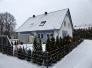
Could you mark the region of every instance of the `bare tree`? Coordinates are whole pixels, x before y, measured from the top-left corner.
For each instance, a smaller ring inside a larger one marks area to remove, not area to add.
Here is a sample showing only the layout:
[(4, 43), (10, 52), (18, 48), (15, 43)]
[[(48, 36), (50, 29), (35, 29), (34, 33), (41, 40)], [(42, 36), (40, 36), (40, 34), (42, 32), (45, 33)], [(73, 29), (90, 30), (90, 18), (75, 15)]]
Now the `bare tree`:
[(3, 13), (1, 13), (0, 16), (0, 21), (1, 29), (0, 27), (1, 31), (1, 34), (4, 34), (9, 36), (10, 37), (12, 33), (13, 33), (15, 29), (16, 21), (14, 17), (14, 16), (7, 12)]
[(0, 33), (2, 36), (3, 32), (4, 23), (3, 20), (3, 14), (1, 12), (0, 17)]

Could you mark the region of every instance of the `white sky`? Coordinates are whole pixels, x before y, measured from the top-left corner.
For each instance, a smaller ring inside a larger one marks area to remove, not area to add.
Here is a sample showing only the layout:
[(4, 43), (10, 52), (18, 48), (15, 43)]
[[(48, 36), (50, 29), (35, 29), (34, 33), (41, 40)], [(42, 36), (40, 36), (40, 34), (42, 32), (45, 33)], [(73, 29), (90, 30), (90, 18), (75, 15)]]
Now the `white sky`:
[(67, 8), (71, 9), (70, 10), (74, 26), (76, 23), (76, 25), (85, 24), (91, 24), (92, 22), (92, 1), (90, 0), (0, 0), (0, 12), (8, 12), (15, 16), (15, 17), (17, 24), (16, 28), (17, 28), (22, 24), (30, 17), (34, 14), (36, 15), (43, 14), (45, 11), (50, 12), (60, 10)]

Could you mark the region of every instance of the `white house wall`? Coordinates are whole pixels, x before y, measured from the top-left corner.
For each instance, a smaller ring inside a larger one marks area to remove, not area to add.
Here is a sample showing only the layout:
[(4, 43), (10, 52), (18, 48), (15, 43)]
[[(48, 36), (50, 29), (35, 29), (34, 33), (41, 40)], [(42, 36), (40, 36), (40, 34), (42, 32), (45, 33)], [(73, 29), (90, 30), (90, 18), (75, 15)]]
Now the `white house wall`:
[(67, 22), (67, 27), (68, 33), (70, 37), (73, 37), (73, 33), (72, 22), (70, 22), (70, 20), (69, 16), (66, 16), (65, 19)]
[[(18, 38), (21, 42), (28, 43), (26, 42), (31, 43), (33, 42), (29, 42), (34, 38), (31, 38), (36, 36), (38, 37), (38, 34), (41, 34), (39, 35), (43, 34), (43, 38), (41, 38), (41, 40), (44, 44), (46, 42), (48, 38), (47, 35), (48, 33), (49, 37), (52, 33), (54, 36), (54, 30), (50, 30), (46, 31), (36, 31), (30, 32), (32, 31), (28, 32), (24, 32), (18, 33)], [(55, 34), (56, 34), (56, 33), (55, 32)]]
[(53, 31), (49, 31), (51, 30), (47, 31), (38, 31), (36, 32), (38, 36), (38, 34), (43, 34), (43, 38), (41, 38), (42, 42), (45, 43), (46, 42), (48, 38), (47, 39), (47, 34), (50, 34), (48, 35), (53, 34)]
[(26, 43), (30, 42), (29, 41), (29, 36), (31, 35), (27, 34), (24, 34), (18, 33), (18, 38), (21, 42)]
[[(62, 31), (67, 31), (69, 36), (72, 37), (73, 37), (73, 33), (72, 30), (73, 32), (71, 21), (70, 23), (70, 19), (67, 13), (62, 24), (59, 32), (59, 37), (62, 37), (63, 39)], [(66, 27), (64, 24), (66, 20)]]
[(55, 38), (59, 35), (58, 31), (60, 30), (54, 30), (54, 38)]

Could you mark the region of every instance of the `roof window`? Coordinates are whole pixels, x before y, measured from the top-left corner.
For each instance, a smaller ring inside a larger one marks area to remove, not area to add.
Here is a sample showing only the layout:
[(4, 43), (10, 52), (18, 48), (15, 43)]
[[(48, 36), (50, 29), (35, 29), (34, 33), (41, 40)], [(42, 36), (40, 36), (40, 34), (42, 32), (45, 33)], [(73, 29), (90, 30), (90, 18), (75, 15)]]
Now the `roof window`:
[(41, 21), (40, 25), (38, 26), (45, 26), (43, 25), (47, 22), (45, 21)]

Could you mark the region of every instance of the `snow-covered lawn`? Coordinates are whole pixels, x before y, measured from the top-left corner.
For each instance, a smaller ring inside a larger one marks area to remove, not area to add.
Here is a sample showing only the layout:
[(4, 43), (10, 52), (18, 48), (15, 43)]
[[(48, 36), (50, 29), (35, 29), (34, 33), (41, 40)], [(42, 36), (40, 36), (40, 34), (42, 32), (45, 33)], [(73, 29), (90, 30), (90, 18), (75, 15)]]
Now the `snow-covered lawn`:
[(24, 60), (21, 60), (15, 57), (11, 57), (11, 56), (4, 55), (0, 53), (0, 68), (44, 68), (42, 66), (38, 66), (35, 64), (30, 63)]
[(66, 56), (59, 62), (54, 66), (51, 68), (92, 68), (92, 40), (84, 40), (81, 44), (70, 53)]
[[(80, 45), (67, 55), (59, 62), (53, 66), (49, 68), (92, 68), (92, 40), (84, 40)], [(0, 68), (45, 68), (41, 66), (38, 66), (35, 64), (30, 63), (24, 60), (21, 60), (17, 58), (8, 56), (1, 54), (0, 55)]]
[[(32, 52), (33, 50), (33, 44), (22, 44), (24, 45), (20, 45), (16, 46), (19, 48), (19, 47), (23, 48), (23, 47), (28, 50), (29, 48)], [(42, 44), (42, 50), (45, 51), (45, 45), (47, 44)], [(13, 48), (15, 49), (16, 44), (15, 46), (14, 44)]]

